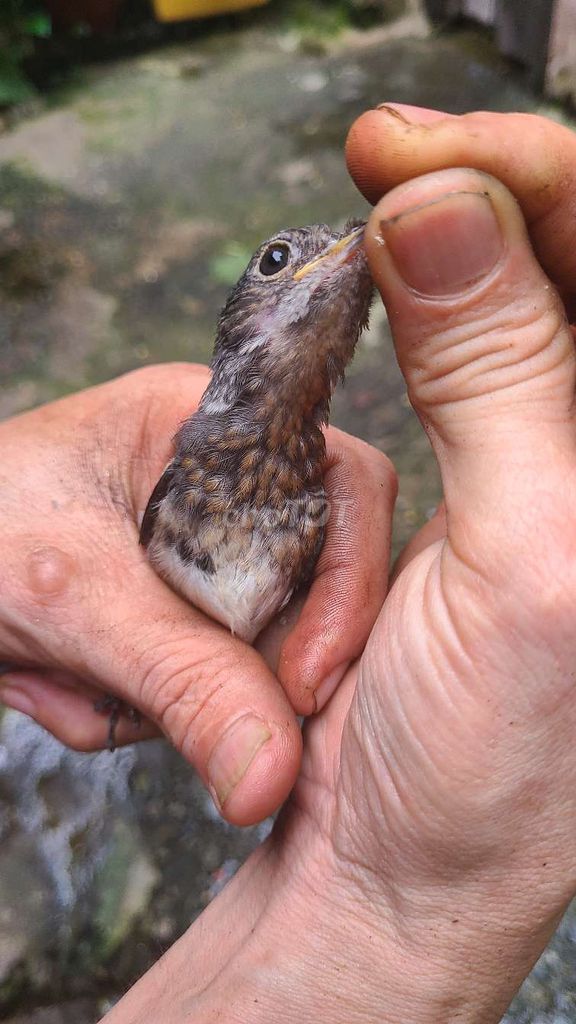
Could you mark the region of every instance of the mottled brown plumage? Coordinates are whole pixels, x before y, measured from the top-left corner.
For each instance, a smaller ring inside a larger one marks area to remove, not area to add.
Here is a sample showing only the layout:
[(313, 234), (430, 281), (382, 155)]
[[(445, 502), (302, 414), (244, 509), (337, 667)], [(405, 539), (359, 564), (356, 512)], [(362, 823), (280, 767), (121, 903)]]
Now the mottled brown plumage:
[(363, 225), (349, 224), (341, 235), (322, 225), (284, 231), (260, 247), (230, 296), (220, 319), (212, 367), (214, 373), (197, 412), (181, 426), (175, 440), (175, 455), (152, 494), (142, 522), (141, 537), (153, 566), (176, 590), (250, 642), (300, 585), (310, 578), (322, 544), (328, 511), (322, 481), (325, 447), (321, 426), (327, 422), (331, 395), (348, 362), (367, 319), (372, 287), (362, 243)]

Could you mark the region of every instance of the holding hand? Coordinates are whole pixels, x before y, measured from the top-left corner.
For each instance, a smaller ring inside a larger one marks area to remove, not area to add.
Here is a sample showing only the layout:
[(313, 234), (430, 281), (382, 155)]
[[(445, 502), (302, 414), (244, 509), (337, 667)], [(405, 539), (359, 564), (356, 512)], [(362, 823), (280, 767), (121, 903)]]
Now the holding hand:
[(473, 112), (458, 116), (439, 111), (392, 103), (366, 112), (352, 125), (346, 148), (348, 167), (356, 184), (370, 202), (375, 203), (389, 190), (420, 175), (456, 167), (472, 167), (494, 176), (510, 189), (520, 205), (537, 258), (560, 292), (571, 319), (576, 309), (576, 248), (574, 244), (574, 224), (576, 217), (576, 132), (549, 119), (525, 113)]
[[(446, 513), (409, 551), (361, 661), (358, 687), (344, 728), (333, 843), (364, 892), (392, 926), (388, 936), (415, 965), (422, 962), (420, 997), (432, 1020), (497, 1020), (576, 889), (576, 851), (573, 841), (576, 775), (573, 618), (576, 599), (576, 446), (574, 344), (561, 303), (532, 254), (518, 206), (502, 185), (476, 171), (437, 171), (392, 191), (376, 207), (367, 232), (372, 269), (387, 306), (410, 396), (430, 438), (442, 472)], [(434, 932), (434, 964), (427, 948)], [(380, 895), (374, 893), (373, 880), (381, 877)], [(438, 977), (437, 963), (444, 963), (445, 979)]]
[[(399, 186), (378, 203), (367, 226), (367, 244), (373, 276), (388, 307), (399, 358), (412, 401), (431, 439), (442, 472), (447, 508), (408, 550), (356, 671), (352, 671), (322, 714), (308, 722), (302, 774), (276, 831), (183, 939), (107, 1018), (143, 1021), (155, 1013), (171, 1024), (188, 1020), (270, 1021), (281, 1011), (283, 1021), (496, 1023), (545, 943), (576, 887), (576, 757), (573, 744), (576, 729), (574, 611), (576, 603), (576, 435), (574, 345), (561, 301), (534, 256), (519, 207), (503, 184), (474, 170), (441, 170)], [(362, 146), (361, 123), (353, 145)], [(374, 172), (369, 190), (380, 187)]]
[(313, 584), (297, 624), (281, 646), (278, 673), (284, 690), (259, 654), (175, 595), (154, 573), (138, 543), (138, 522), (153, 484), (170, 456), (170, 439), (176, 427), (198, 402), (210, 376), (204, 367), (166, 366), (143, 370), (1, 424), (0, 558), (3, 574), (3, 597), (0, 618), (0, 701), (28, 713), (67, 744), (86, 751), (106, 746), (107, 722), (94, 711), (94, 702), (106, 692), (115, 695), (147, 717), (138, 730), (126, 716), (118, 723), (118, 743), (132, 742), (162, 730), (197, 768), (226, 818), (240, 824), (255, 822), (278, 808), (292, 786), (300, 764), (301, 738), (295, 712), (309, 713), (326, 701), (352, 659), (360, 653), (381, 606), (386, 586), (385, 564), (389, 545), (389, 517), (381, 517), (381, 506), (390, 508), (395, 494), (394, 474), (384, 456), (337, 430), (329, 430), (326, 487), (334, 509)]

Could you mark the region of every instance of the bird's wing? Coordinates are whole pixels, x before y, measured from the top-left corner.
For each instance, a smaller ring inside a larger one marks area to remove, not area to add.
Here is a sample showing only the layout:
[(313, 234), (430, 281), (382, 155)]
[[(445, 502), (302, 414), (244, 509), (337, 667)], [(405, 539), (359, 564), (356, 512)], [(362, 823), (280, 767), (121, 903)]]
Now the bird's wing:
[(174, 480), (175, 468), (174, 462), (170, 462), (155, 486), (148, 502), (142, 521), (140, 529), (139, 540), (140, 544), (146, 547), (152, 538), (155, 528), (159, 506), (168, 493)]

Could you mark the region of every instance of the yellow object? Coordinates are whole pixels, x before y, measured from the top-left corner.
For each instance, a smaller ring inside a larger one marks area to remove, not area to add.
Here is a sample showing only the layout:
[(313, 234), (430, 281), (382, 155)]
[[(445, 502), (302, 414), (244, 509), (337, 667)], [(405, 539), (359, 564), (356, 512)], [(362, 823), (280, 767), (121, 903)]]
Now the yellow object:
[(264, 6), (269, 0), (153, 0), (155, 15), (158, 20), (164, 22), (185, 20), (208, 17), (254, 7)]

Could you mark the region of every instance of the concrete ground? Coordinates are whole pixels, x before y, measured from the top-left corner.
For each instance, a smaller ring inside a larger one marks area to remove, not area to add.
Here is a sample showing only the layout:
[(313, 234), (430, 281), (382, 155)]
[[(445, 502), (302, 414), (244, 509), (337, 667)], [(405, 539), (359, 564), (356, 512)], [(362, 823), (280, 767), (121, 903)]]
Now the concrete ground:
[[(320, 220), (337, 225), (367, 208), (347, 177), (341, 152), (347, 128), (359, 112), (388, 98), (458, 112), (473, 108), (535, 110), (540, 104), (479, 33), (468, 32), (433, 38), (416, 14), (380, 30), (311, 42), (285, 23), (253, 22), (244, 30), (215, 29), (197, 41), (83, 69), (77, 81), (49, 99), (44, 109), (0, 137), (0, 411), (2, 417), (144, 364), (173, 359), (209, 361), (217, 312), (255, 245), (280, 228)], [(168, 753), (138, 754), (139, 791), (130, 798), (135, 818), (155, 887), (143, 889), (140, 930), (123, 936), (112, 964), (106, 946), (99, 961), (93, 945), (80, 970), (28, 973), (26, 957), (46, 955), (24, 941), (19, 973), (0, 978), (0, 1013), (12, 1012), (12, 1024), (92, 1021), (116, 993), (177, 934), (258, 836), (240, 838), (211, 824), (199, 794), (191, 798), (190, 772)], [(409, 406), (393, 354), (384, 311), (379, 307), (334, 405), (334, 422), (387, 451), (399, 467), (401, 482), (396, 528), (397, 545), (426, 518), (440, 496), (437, 473), (425, 439)], [(517, 1024), (556, 1024), (574, 1019), (574, 927), (568, 918), (562, 936), (531, 978), (508, 1020)], [(181, 904), (194, 870), (196, 891)], [(170, 778), (171, 799), (162, 789)]]

